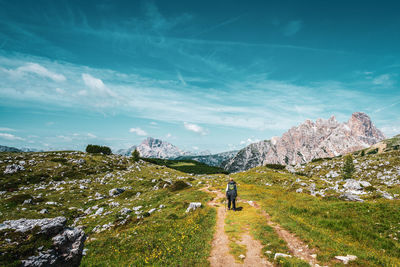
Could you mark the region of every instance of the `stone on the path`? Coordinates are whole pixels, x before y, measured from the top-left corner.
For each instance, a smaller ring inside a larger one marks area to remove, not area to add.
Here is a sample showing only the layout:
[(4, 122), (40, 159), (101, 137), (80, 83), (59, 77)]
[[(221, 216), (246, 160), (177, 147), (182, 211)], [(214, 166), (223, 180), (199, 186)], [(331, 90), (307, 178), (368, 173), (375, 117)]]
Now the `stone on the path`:
[(239, 258), (243, 260), (245, 257), (246, 256), (242, 254), (238, 256), (240, 257)]
[(201, 207), (202, 204), (199, 202), (191, 202), (189, 205), (189, 206), (186, 211), (186, 213), (187, 213), (193, 210), (193, 211), (200, 207)]
[(279, 257), (290, 257), (291, 259), (292, 256), (287, 254), (281, 253), (275, 253), (274, 258), (275, 259), (277, 259)]
[(343, 264), (347, 264), (351, 261), (353, 261), (357, 259), (357, 256), (352, 255), (349, 255), (345, 256), (335, 256), (335, 259), (337, 259), (343, 262)]

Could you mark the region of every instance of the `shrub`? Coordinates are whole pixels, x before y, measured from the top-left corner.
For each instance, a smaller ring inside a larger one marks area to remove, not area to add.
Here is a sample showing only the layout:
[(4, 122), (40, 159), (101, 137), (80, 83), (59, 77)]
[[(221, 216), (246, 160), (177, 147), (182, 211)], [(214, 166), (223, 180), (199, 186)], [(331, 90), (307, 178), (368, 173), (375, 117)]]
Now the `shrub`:
[(132, 160), (135, 162), (139, 161), (140, 157), (140, 154), (138, 150), (136, 148), (132, 153)]
[(285, 165), (277, 164), (266, 164), (265, 167), (272, 169), (282, 170), (285, 169)]
[(375, 149), (368, 151), (367, 154), (374, 154), (378, 153), (378, 148), (375, 148)]
[(344, 157), (344, 161), (342, 170), (342, 174), (344, 179), (351, 179), (353, 174), (355, 170), (353, 162), (353, 158), (351, 154), (349, 154)]
[(363, 149), (361, 152), (361, 156), (365, 156), (365, 151)]
[(106, 155), (110, 155), (111, 153), (111, 149), (109, 147), (105, 146), (93, 145), (89, 144), (88, 146), (87, 144), (86, 151), (88, 153), (92, 153), (97, 154), (101, 153)]

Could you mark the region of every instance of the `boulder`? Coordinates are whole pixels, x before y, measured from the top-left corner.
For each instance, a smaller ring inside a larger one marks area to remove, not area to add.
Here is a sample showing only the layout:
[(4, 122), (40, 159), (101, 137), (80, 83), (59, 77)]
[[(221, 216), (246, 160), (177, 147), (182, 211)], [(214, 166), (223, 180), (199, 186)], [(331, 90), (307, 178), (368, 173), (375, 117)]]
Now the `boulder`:
[(52, 241), (52, 246), (48, 249), (42, 252), (42, 248), (36, 248), (37, 254), (21, 258), (22, 266), (30, 267), (53, 266), (69, 267), (74, 266), (79, 266), (81, 261), (84, 243), (86, 236), (83, 230), (79, 228), (69, 228), (65, 226), (67, 219), (64, 217), (54, 217), (56, 218), (34, 219), (24, 219), (4, 221), (4, 222), (0, 224), (0, 230), (13, 230), (27, 235), (27, 237), (33, 235), (42, 235)]

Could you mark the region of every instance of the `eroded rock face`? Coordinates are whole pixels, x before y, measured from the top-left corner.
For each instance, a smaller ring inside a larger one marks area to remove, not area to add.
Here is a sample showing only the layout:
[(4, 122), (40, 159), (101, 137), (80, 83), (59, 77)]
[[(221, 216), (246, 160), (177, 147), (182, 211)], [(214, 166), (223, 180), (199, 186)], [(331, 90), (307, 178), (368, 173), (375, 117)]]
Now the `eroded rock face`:
[(351, 118), (347, 122), (343, 123), (338, 122), (333, 115), (329, 120), (319, 119), (314, 122), (308, 119), (304, 123), (292, 128), (280, 137), (274, 137), (269, 141), (262, 141), (258, 143), (254, 143), (239, 151), (236, 156), (226, 163), (225, 168), (227, 171), (234, 172), (246, 170), (250, 168), (271, 163), (276, 163), (286, 165), (293, 165), (306, 163), (316, 158), (332, 157), (348, 153), (368, 147), (386, 138), (381, 131), (374, 126), (367, 114), (358, 112), (352, 114)]
[(33, 266), (37, 267), (42, 266), (79, 266), (82, 256), (83, 249), (86, 236), (83, 230), (78, 228), (69, 228), (65, 226), (66, 222), (66, 217), (55, 217), (57, 218), (33, 219), (24, 219), (4, 221), (4, 222), (0, 224), (0, 230), (5, 231), (9, 230), (22, 233), (44, 236), (50, 240), (52, 244), (50, 248), (44, 251), (40, 251), (34, 255), (21, 259), (22, 266)]

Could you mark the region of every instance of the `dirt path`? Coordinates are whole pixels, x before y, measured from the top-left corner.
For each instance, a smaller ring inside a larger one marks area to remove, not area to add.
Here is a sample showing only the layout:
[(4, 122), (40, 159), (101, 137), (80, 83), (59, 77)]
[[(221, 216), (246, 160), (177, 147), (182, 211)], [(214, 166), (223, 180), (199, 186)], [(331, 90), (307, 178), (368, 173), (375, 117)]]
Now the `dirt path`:
[[(316, 251), (310, 248), (300, 239), (296, 236), (280, 226), (280, 225), (272, 221), (270, 216), (262, 209), (262, 213), (266, 218), (269, 225), (274, 228), (274, 229), (281, 239), (282, 238), (286, 243), (292, 255), (303, 260), (307, 262), (312, 266), (320, 266), (316, 258)], [(248, 203), (252, 206), (256, 208), (260, 208), (257, 202), (241, 200)]]
[(245, 259), (243, 264), (237, 263), (234, 258), (229, 252), (229, 240), (224, 230), (225, 220), (226, 211), (224, 206), (218, 203), (219, 200), (225, 197), (221, 192), (217, 191), (209, 191), (208, 188), (203, 188), (202, 190), (208, 193), (215, 194), (218, 196), (208, 203), (208, 205), (217, 208), (217, 214), (216, 231), (212, 243), (212, 250), (209, 259), (211, 267), (230, 266), (272, 266), (274, 265), (261, 256), (262, 247), (261, 243), (257, 240), (253, 239), (248, 233), (243, 235), (240, 244), (247, 246), (247, 251)]

